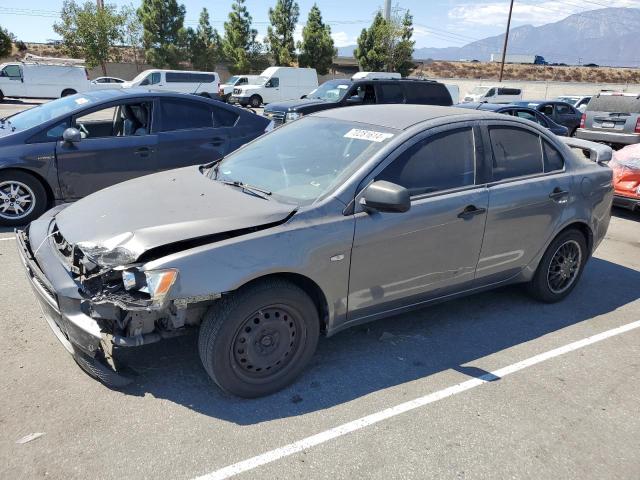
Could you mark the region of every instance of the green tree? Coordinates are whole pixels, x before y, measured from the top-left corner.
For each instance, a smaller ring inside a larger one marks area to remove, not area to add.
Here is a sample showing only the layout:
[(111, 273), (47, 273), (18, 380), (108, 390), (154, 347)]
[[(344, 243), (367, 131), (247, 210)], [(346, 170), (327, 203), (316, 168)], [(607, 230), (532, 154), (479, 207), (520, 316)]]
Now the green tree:
[(330, 27), (322, 22), (322, 16), (318, 6), (314, 3), (309, 13), (307, 22), (302, 31), (302, 41), (298, 43), (299, 55), (299, 67), (314, 67), (319, 74), (323, 75), (327, 74), (333, 62), (333, 57), (337, 55), (337, 50), (334, 46)]
[(5, 29), (0, 27), (0, 57), (5, 57), (10, 55), (12, 51), (12, 34)]
[(189, 57), (194, 68), (198, 70), (209, 71), (215, 70), (215, 66), (220, 56), (221, 42), (221, 38), (217, 31), (211, 27), (209, 14), (206, 8), (203, 8), (200, 15), (198, 26), (196, 30), (189, 29), (188, 33), (189, 49)]
[(186, 32), (183, 27), (186, 10), (184, 5), (179, 5), (176, 0), (142, 0), (142, 4), (138, 10), (138, 16), (143, 27), (142, 41), (147, 61), (157, 68), (177, 68), (182, 59), (186, 40)]
[(117, 11), (115, 5), (107, 4), (102, 8), (98, 8), (96, 4), (87, 0), (81, 7), (73, 0), (65, 0), (62, 8), (60, 21), (54, 24), (54, 31), (62, 37), (62, 48), (65, 53), (73, 57), (83, 57), (88, 67), (102, 66), (103, 75), (107, 75), (106, 62), (119, 60), (119, 51), (113, 47), (122, 41), (122, 28), (123, 18)]
[(387, 55), (385, 38), (386, 38), (387, 23), (384, 18), (381, 11), (378, 11), (370, 27), (362, 29), (361, 33), (357, 41), (357, 47), (354, 51), (354, 55), (363, 71), (381, 71), (385, 70)]
[(412, 56), (415, 43), (412, 39), (413, 31), (412, 16), (408, 10), (402, 17), (395, 15), (387, 22), (379, 11), (376, 15), (372, 24), (368, 29), (363, 29), (358, 39), (358, 46), (354, 51), (354, 55), (358, 61), (361, 68), (366, 71), (389, 71), (398, 72), (407, 77), (413, 67)]
[(137, 13), (137, 9), (131, 4), (122, 6), (121, 13), (124, 21), (123, 28), (123, 40), (125, 44), (131, 48), (133, 56), (134, 63), (136, 67), (136, 71), (140, 70), (139, 66), (140, 62), (139, 54), (143, 47), (142, 41), (143, 27)]
[(295, 0), (277, 0), (275, 8), (270, 8), (269, 13), (270, 25), (267, 31), (267, 37), (265, 41), (276, 65), (281, 65), (285, 66), (290, 65), (296, 60), (294, 33), (299, 14), (299, 7)]
[(260, 44), (256, 39), (257, 31), (251, 27), (252, 22), (252, 18), (245, 5), (245, 0), (233, 0), (231, 11), (228, 16), (228, 21), (224, 23), (224, 37), (222, 41), (222, 48), (224, 57), (229, 63), (229, 70), (231, 74), (257, 72), (262, 70), (268, 63), (262, 53), (262, 48)]

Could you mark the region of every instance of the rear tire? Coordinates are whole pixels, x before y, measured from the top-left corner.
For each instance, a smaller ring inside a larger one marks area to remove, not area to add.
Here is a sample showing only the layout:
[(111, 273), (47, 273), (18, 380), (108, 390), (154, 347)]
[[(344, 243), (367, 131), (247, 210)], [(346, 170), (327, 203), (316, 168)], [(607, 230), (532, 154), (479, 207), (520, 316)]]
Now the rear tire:
[(62, 97), (64, 97), (76, 94), (77, 92), (76, 90), (72, 89), (66, 89), (62, 91), (61, 96)]
[(547, 303), (554, 303), (560, 301), (570, 294), (578, 282), (588, 258), (587, 243), (583, 234), (579, 230), (571, 229), (558, 235), (549, 246), (543, 256), (532, 280), (528, 285), (528, 290), (531, 295), (538, 300)]
[(4, 99), (4, 95), (2, 91), (0, 89), (0, 101), (1, 103)]
[(45, 188), (38, 179), (28, 173), (18, 170), (8, 170), (0, 172), (0, 225), (7, 226), (16, 226), (25, 225), (34, 220), (44, 213), (47, 207), (47, 196)]
[(290, 384), (301, 373), (315, 352), (320, 331), (318, 312), (313, 301), (302, 289), (291, 283), (280, 279), (270, 279), (242, 288), (235, 293), (222, 298), (206, 313), (200, 329), (198, 345), (203, 366), (211, 378), (222, 390), (241, 397), (253, 398), (271, 394)]
[(263, 101), (261, 97), (258, 95), (252, 95), (249, 100), (249, 103), (252, 108), (257, 108), (261, 106)]

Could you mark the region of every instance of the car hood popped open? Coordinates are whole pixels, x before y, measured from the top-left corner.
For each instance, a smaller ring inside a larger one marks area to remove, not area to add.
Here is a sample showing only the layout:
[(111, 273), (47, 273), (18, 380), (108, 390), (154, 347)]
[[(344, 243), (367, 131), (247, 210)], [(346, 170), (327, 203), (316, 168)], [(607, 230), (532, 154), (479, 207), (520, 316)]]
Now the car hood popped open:
[(56, 215), (55, 220), (59, 231), (68, 243), (78, 246), (91, 257), (96, 258), (90, 251), (102, 253), (117, 250), (124, 253), (131, 263), (149, 249), (224, 233), (269, 226), (286, 220), (296, 208), (273, 200), (266, 200), (244, 192), (239, 188), (212, 180), (200, 172), (199, 167), (187, 167), (137, 178), (99, 191), (69, 206)]

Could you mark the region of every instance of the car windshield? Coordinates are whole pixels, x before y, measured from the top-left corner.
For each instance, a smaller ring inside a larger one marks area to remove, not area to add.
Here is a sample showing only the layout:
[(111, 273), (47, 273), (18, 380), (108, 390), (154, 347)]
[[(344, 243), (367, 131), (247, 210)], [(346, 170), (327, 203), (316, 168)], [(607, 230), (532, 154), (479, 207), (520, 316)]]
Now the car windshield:
[(264, 85), (269, 79), (269, 77), (265, 76), (258, 76), (255, 81), (255, 84), (258, 85)]
[(227, 83), (231, 85), (235, 85), (235, 84), (238, 80), (241, 77), (239, 76), (231, 76), (227, 82)]
[(489, 87), (485, 87), (479, 86), (480, 87), (476, 87), (471, 90), (471, 94), (477, 95), (484, 94), (489, 90)]
[(306, 98), (315, 99), (319, 99), (329, 101), (338, 101), (345, 95), (350, 85), (348, 81), (333, 80), (326, 82), (308, 94)]
[(143, 71), (134, 78), (131, 82), (134, 83), (140, 82), (142, 80), (148, 75), (149, 75), (149, 72), (147, 71)]
[(331, 192), (345, 181), (365, 162), (391, 139), (397, 131), (381, 127), (317, 117), (307, 117), (281, 127), (240, 149), (221, 161), (210, 172), (210, 177), (218, 181), (239, 182), (270, 192), (279, 201), (301, 205), (310, 204)]
[(95, 103), (95, 101), (81, 94), (77, 94), (52, 101), (24, 111), (16, 114), (7, 119), (11, 127), (17, 130), (23, 130), (31, 128), (53, 119), (73, 112), (80, 107), (85, 107)]

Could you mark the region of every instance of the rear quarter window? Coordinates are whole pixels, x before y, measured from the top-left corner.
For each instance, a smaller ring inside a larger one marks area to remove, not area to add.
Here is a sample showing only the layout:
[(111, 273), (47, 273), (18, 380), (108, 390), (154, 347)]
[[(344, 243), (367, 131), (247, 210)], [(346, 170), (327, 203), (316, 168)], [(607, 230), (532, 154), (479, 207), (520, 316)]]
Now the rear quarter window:
[(632, 114), (633, 113), (640, 113), (640, 98), (633, 96), (611, 95), (602, 95), (597, 97), (593, 97), (588, 104), (586, 111), (615, 112)]

